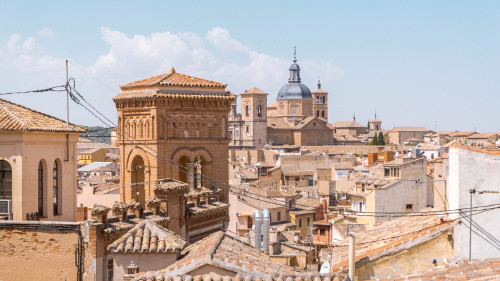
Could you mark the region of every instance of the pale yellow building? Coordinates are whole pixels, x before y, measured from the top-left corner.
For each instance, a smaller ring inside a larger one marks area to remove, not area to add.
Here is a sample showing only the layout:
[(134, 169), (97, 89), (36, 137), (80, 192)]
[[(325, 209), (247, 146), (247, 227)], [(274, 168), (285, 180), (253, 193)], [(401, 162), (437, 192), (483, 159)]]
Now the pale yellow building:
[(79, 134), (87, 132), (84, 128), (71, 124), (67, 125), (65, 121), (56, 118), (14, 103), (1, 99), (0, 100), (0, 201), (2, 216), (17, 220), (37, 219), (55, 221), (76, 221), (76, 181), (77, 143)]

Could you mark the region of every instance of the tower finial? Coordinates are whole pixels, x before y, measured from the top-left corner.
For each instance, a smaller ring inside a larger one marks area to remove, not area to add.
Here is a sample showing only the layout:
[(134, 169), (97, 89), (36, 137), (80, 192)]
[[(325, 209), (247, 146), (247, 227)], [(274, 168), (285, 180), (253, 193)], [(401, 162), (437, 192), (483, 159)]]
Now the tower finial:
[(356, 121), (355, 116), (355, 112), (353, 112), (353, 121)]
[(321, 86), (320, 77), (318, 77), (318, 81), (317, 85), (318, 89), (321, 89)]
[(296, 57), (296, 48), (294, 45), (294, 57), (293, 61), (295, 64), (297, 60)]
[(375, 109), (375, 119), (377, 119), (377, 114)]

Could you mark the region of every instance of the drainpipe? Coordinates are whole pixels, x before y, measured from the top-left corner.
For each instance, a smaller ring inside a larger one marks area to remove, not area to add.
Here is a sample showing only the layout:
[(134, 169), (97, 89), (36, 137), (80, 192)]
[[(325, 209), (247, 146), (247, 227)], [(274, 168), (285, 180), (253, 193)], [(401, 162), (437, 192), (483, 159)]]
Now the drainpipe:
[(349, 273), (348, 273), (350, 281), (354, 281), (355, 275), (355, 240), (354, 233), (350, 232), (349, 233)]

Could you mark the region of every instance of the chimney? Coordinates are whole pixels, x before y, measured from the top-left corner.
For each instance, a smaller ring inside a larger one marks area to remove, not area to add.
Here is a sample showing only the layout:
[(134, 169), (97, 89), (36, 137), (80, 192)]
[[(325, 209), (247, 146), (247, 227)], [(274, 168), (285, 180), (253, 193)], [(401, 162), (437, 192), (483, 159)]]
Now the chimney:
[(139, 203), (134, 200), (132, 200), (129, 205), (129, 210), (133, 213), (134, 213), (136, 218), (141, 218), (141, 207), (140, 203)]
[(262, 219), (262, 215), (260, 210), (256, 209), (253, 212), (255, 222), (255, 226), (254, 230), (255, 234), (255, 247), (259, 249), (261, 248), (261, 235)]
[(134, 278), (136, 273), (139, 273), (139, 268), (137, 265), (136, 266), (132, 260), (131, 263), (126, 269), (126, 273), (123, 277), (123, 280), (126, 281), (132, 281)]
[(149, 197), (149, 198), (146, 203), (146, 209), (152, 211), (153, 215), (158, 215), (159, 211), (159, 206), (160, 208), (161, 201), (159, 198), (155, 197)]
[(91, 217), (99, 223), (107, 224), (107, 214), (110, 208), (107, 207), (99, 204), (94, 204), (93, 208), (91, 212)]
[(269, 253), (269, 233), (270, 223), (271, 219), (269, 210), (268, 209), (264, 209), (262, 213), (263, 213), (263, 250), (265, 253)]
[(127, 216), (127, 211), (129, 207), (125, 204), (123, 202), (115, 201), (115, 202), (112, 208), (113, 215), (117, 216), (120, 222), (125, 221), (128, 219)]

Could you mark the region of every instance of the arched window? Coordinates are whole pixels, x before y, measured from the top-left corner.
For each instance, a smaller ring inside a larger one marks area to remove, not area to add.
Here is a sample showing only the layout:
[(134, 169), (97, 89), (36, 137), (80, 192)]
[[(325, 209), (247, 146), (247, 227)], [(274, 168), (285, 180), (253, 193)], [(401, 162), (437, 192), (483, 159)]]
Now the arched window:
[(325, 111), (322, 111), (322, 117), (325, 117)]
[(246, 116), (249, 116), (250, 114), (250, 109), (248, 105), (245, 107), (245, 112)]
[(11, 200), (12, 200), (12, 170), (10, 165), (7, 161), (1, 160), (0, 161), (0, 199)]
[(258, 116), (261, 117), (262, 115), (262, 107), (260, 104), (258, 107)]
[(323, 96), (322, 98), (322, 102), (324, 105), (325, 101), (325, 96)]
[(58, 215), (59, 213), (59, 185), (60, 187), (59, 178), (59, 167), (57, 161), (54, 161), (53, 174), (53, 215)]
[(44, 171), (43, 167), (42, 162), (39, 162), (38, 171), (38, 213), (39, 217), (43, 217), (44, 201), (44, 193), (43, 195), (44, 189)]

